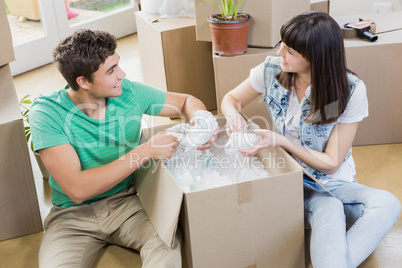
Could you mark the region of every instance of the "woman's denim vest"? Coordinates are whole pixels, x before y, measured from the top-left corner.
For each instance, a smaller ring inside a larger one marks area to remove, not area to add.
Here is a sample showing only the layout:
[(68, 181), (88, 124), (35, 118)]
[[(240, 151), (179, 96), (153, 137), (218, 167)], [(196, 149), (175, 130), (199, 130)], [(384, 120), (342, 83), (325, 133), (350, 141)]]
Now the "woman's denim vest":
[[(281, 71), (280, 65), (281, 59), (280, 57), (273, 57), (269, 56), (264, 63), (265, 67), (265, 75), (264, 79), (266, 88), (263, 99), (268, 109), (276, 129), (276, 132), (283, 135), (284, 123), (287, 111), (290, 92), (281, 86), (274, 76)], [(321, 125), (312, 125), (314, 124), (304, 122), (308, 114), (310, 107), (310, 94), (307, 94), (303, 101), (300, 122), (300, 139), (301, 145), (316, 151), (323, 152), (325, 151), (329, 138), (333, 128), (337, 122)], [(296, 157), (294, 158), (310, 173), (318, 180), (325, 178), (326, 174), (319, 171), (311, 167)], [(356, 85), (360, 80), (355, 76), (351, 74), (348, 74), (349, 87), (351, 94), (354, 90)], [(352, 152), (352, 146), (348, 152), (344, 160), (345, 161), (349, 158)]]

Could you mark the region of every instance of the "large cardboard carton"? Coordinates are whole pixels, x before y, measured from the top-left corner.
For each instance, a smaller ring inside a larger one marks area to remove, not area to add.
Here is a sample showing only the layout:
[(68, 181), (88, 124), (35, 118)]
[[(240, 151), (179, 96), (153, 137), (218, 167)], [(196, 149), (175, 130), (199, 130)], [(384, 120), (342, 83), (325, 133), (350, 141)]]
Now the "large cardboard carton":
[(215, 95), (215, 90), (212, 57), (212, 45), (208, 42), (197, 42), (195, 35), (195, 18), (160, 18), (159, 16), (143, 12), (136, 12), (136, 18), (144, 82), (161, 89), (171, 92), (187, 93), (196, 97), (203, 101), (208, 110), (213, 110), (217, 107)]
[(42, 222), (39, 209), (31, 164), (28, 148), (25, 136), (24, 126), (20, 111), (19, 103), (16, 95), (9, 64), (0, 67), (0, 152), (0, 213), (1, 217), (0, 226), (0, 241), (12, 238), (42, 231)]
[[(255, 47), (275, 47), (280, 40), (280, 36), (279, 31), (283, 23), (292, 17), (299, 14), (310, 10), (310, 0), (300, 0), (296, 1), (292, 0), (256, 0), (248, 1), (246, 0), (241, 2), (239, 12), (250, 14), (252, 17), (249, 28), (249, 34), (248, 45)], [(195, 0), (195, 8), (197, 35), (197, 41), (207, 41), (211, 42), (211, 36), (210, 27), (207, 19), (210, 15), (220, 13), (219, 9), (214, 5), (201, 0)], [(222, 1), (218, 0), (211, 0), (211, 1), (220, 5)]]
[(0, 66), (2, 66), (11, 62), (15, 60), (11, 32), (7, 18), (7, 14), (6, 13), (4, 0), (0, 0), (0, 32), (2, 37), (0, 38), (2, 39), (0, 43)]
[[(247, 53), (236, 57), (222, 57), (217, 55), (213, 55), (215, 78), (216, 93), (218, 106), (218, 114), (221, 113), (220, 105), (226, 93), (233, 89), (246, 79), (249, 75), (251, 69), (264, 62), (267, 56), (275, 56), (280, 47), (278, 44), (275, 48), (269, 49), (264, 49), (252, 48), (248, 49)], [(264, 102), (260, 102), (260, 99), (256, 99), (242, 109), (242, 114), (256, 123), (262, 128), (274, 129), (271, 118)]]
[(348, 68), (355, 72), (358, 76), (366, 84), (369, 107), (369, 116), (360, 123), (358, 131), (355, 138), (354, 145), (363, 145), (393, 143), (402, 143), (402, 107), (399, 102), (402, 98), (402, 65), (400, 61), (402, 58), (402, 11), (383, 14), (372, 14), (336, 17), (335, 18), (340, 25), (344, 25), (345, 23), (358, 21), (359, 18), (368, 19), (373, 19), (376, 23), (376, 30), (378, 37), (378, 41), (372, 42), (356, 38), (349, 39), (345, 39), (345, 46)]
[[(150, 161), (137, 171), (134, 183), (145, 209), (158, 234), (167, 245), (171, 245), (179, 221), (183, 236), (182, 252), (183, 266), (199, 268), (210, 267), (230, 268), (243, 267), (304, 267), (304, 227), (302, 170), (299, 164), (283, 150), (279, 148), (261, 150), (258, 156), (267, 170), (272, 176), (256, 180), (219, 187), (196, 192), (184, 193), (164, 165), (158, 161)], [(142, 134), (144, 141), (158, 131), (164, 130), (173, 125), (164, 125), (159, 127), (144, 129)], [(224, 124), (224, 120), (219, 120), (222, 131)], [(218, 135), (226, 135), (224, 130)]]
[(0, 241), (43, 231), (42, 224), (37, 198), (32, 169), (25, 137), (24, 128), (22, 119), (0, 124), (0, 211), (1, 218), (0, 225)]

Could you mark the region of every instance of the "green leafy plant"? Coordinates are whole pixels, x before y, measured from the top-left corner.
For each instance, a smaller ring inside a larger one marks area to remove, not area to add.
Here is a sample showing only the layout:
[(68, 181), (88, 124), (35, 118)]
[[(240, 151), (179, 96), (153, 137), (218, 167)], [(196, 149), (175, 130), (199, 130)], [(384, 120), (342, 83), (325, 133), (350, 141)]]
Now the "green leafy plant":
[(240, 4), (242, 1), (243, 0), (239, 0), (237, 4), (238, 5), (235, 5), (233, 0), (221, 0), (221, 6), (220, 6), (214, 2), (213, 2), (209, 0), (203, 0), (206, 2), (211, 3), (217, 6), (219, 9), (223, 18), (226, 20), (231, 19), (237, 19), (238, 11)]
[(19, 102), (21, 110), (21, 114), (23, 117), (25, 132), (26, 140), (28, 144), (30, 141), (30, 147), (33, 152), (34, 152), (32, 139), (30, 139), (31, 135), (31, 132), (29, 122), (29, 117), (30, 106), (37, 98), (37, 97), (32, 100), (29, 98), (31, 97), (30, 95), (26, 95)]

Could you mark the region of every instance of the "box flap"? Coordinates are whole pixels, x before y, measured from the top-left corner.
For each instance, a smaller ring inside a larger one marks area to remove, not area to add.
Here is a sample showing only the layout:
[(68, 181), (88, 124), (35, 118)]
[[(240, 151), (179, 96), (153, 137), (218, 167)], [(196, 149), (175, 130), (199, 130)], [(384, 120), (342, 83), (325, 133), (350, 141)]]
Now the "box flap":
[[(133, 182), (135, 188), (147, 214), (156, 231), (164, 243), (169, 246), (173, 245), (179, 217), (183, 196), (183, 192), (165, 166), (161, 161), (150, 160), (137, 170)], [(142, 134), (141, 143), (147, 140), (147, 136)]]
[(135, 172), (134, 186), (137, 191), (141, 201), (155, 229), (162, 240), (166, 245), (171, 246), (173, 245), (175, 235), (183, 196), (182, 190), (178, 187), (168, 171), (161, 161), (150, 160)]

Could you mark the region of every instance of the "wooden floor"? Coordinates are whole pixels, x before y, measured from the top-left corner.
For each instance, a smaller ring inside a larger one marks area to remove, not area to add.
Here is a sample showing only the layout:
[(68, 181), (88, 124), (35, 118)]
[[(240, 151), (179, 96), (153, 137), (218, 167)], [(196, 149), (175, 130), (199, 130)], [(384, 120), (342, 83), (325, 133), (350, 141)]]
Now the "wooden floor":
[[(384, 145), (360, 146), (352, 148), (357, 168), (357, 180), (365, 185), (390, 191), (402, 201), (402, 144), (388, 144)], [(0, 242), (0, 267), (15, 268), (38, 267), (38, 253), (43, 232), (36, 234), (25, 236)], [(45, 66), (15, 77), (14, 80), (18, 97), (21, 98), (27, 94), (36, 95), (50, 92), (65, 86), (65, 82), (52, 63)], [(359, 267), (364, 268), (395, 268), (402, 267), (402, 219), (399, 219), (396, 225), (370, 257)], [(137, 81), (142, 81), (142, 75), (137, 38), (136, 34), (118, 40), (118, 52), (121, 58), (120, 64), (122, 69), (127, 73), (127, 78)], [(141, 261), (138, 253), (133, 251), (115, 246), (109, 246), (101, 252), (95, 267), (141, 267)], [(34, 159), (32, 159), (35, 181), (42, 218), (46, 216), (51, 207), (50, 198), (50, 188), (47, 181), (43, 179)], [(159, 123), (166, 123), (171, 120), (159, 118)]]

